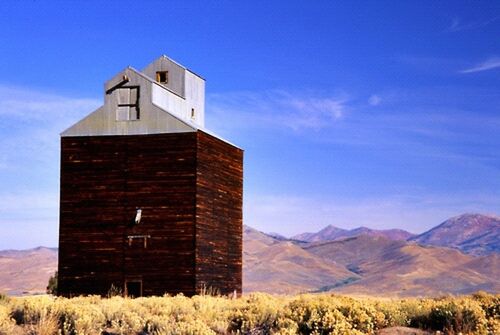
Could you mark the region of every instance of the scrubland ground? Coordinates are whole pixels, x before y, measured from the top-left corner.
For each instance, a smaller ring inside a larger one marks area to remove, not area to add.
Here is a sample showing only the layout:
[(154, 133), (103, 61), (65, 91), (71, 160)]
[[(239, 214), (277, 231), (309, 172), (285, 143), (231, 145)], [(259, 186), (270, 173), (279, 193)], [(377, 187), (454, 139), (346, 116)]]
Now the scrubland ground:
[[(312, 294), (292, 296), (274, 296), (255, 292), (237, 299), (230, 299), (225, 297), (197, 296), (190, 298), (181, 295), (132, 299), (119, 297), (103, 298), (95, 296), (68, 299), (43, 296), (12, 298), (0, 295), (0, 334), (76, 335), (87, 334), (132, 334), (136, 335), (159, 334), (343, 334), (347, 335), (370, 334), (390, 334), (386, 328), (395, 327), (393, 334), (401, 334), (409, 327), (428, 330), (433, 334), (439, 331), (445, 334), (500, 334), (500, 294), (495, 295), (480, 293), (470, 296), (419, 299), (415, 298), (399, 299), (356, 298), (326, 294)], [(414, 331), (419, 334), (424, 332)]]

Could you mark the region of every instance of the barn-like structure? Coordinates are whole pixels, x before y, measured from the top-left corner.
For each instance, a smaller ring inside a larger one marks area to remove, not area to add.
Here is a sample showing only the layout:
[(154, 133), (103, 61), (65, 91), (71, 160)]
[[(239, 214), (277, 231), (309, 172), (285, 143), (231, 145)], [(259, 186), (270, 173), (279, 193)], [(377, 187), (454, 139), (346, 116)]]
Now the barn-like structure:
[(131, 296), (142, 296), (184, 293), (188, 295), (196, 294), (205, 289), (214, 290), (223, 294), (241, 293), (242, 277), (242, 228), (243, 150), (206, 130), (204, 126), (205, 82), (203, 78), (163, 55), (141, 71), (128, 67), (104, 84), (104, 105), (61, 133), (60, 221), (59, 242), (58, 294), (65, 296), (95, 294), (106, 295), (112, 286)]

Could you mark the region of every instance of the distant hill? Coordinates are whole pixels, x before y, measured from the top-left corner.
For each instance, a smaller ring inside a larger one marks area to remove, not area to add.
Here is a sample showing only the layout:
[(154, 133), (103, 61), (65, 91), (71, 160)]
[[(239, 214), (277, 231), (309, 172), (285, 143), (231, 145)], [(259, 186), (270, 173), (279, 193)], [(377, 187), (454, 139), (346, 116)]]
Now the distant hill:
[(30, 294), (41, 293), (45, 293), (49, 277), (53, 275), (57, 268), (57, 260), (58, 256), (57, 249), (53, 248), (38, 247), (38, 248), (26, 250), (8, 250), (0, 251), (0, 291), (12, 295), (19, 295), (25, 293)]
[(316, 255), (343, 265), (351, 271), (361, 276), (361, 280), (332, 289), (337, 292), (355, 294), (402, 296), (433, 296), (450, 293), (457, 294), (474, 292), (478, 290), (486, 290), (492, 292), (500, 292), (500, 267), (496, 266), (500, 260), (498, 254), (485, 257), (474, 257), (453, 249), (440, 247), (424, 246), (403, 241), (392, 241), (383, 237), (362, 235), (337, 241), (313, 244), (304, 249)]
[(344, 234), (348, 232), (348, 230), (336, 227), (332, 225), (329, 225), (315, 233), (308, 232), (296, 235), (291, 237), (292, 239), (304, 241), (309, 242), (315, 242), (320, 241), (333, 240), (340, 237)]
[(435, 296), (445, 294), (456, 294), (469, 293), (481, 290), (492, 292), (500, 292), (500, 256), (473, 257), (451, 248), (424, 246), (402, 240), (392, 240), (385, 237), (363, 234), (333, 241), (311, 242), (307, 243), (273, 237), (246, 226), (244, 234), (244, 292), (261, 291), (273, 293), (288, 293), (330, 291), (349, 294), (396, 296)]
[[(348, 230), (330, 226), (317, 233), (300, 234), (290, 239), (278, 234), (266, 234), (244, 225), (243, 246), (243, 289), (245, 293), (256, 291), (275, 293), (289, 293), (330, 291), (340, 293), (385, 296), (431, 296), (468, 293), (483, 290), (496, 293), (500, 293), (500, 280), (499, 221), (497, 217), (474, 214), (465, 214), (446, 221), (425, 233), (405, 241), (404, 236), (409, 233), (397, 230), (380, 231), (363, 228)], [(57, 249), (39, 247), (34, 249), (0, 251), (0, 292), (11, 294), (44, 293), (49, 278), (57, 269)]]
[(288, 241), (280, 241), (246, 226), (244, 230), (243, 279), (245, 292), (262, 291), (284, 294), (315, 290), (320, 287), (340, 285), (346, 281), (350, 281), (360, 278), (356, 274), (349, 271), (342, 265), (338, 265), (334, 262), (317, 256)]
[(361, 227), (350, 230), (347, 230), (330, 225), (315, 233), (311, 233), (309, 232), (296, 235), (291, 238), (291, 239), (309, 242), (329, 241), (362, 235), (377, 236), (381, 236), (393, 240), (406, 240), (415, 235), (411, 233), (400, 229), (376, 230), (365, 227)]
[(477, 214), (464, 214), (447, 220), (430, 230), (409, 239), (424, 245), (446, 246), (456, 248), (473, 255), (487, 255), (495, 253), (500, 253), (500, 217)]
[(265, 234), (277, 240), (284, 241), (290, 240), (289, 238), (285, 237), (285, 236), (275, 232), (274, 232), (265, 233)]

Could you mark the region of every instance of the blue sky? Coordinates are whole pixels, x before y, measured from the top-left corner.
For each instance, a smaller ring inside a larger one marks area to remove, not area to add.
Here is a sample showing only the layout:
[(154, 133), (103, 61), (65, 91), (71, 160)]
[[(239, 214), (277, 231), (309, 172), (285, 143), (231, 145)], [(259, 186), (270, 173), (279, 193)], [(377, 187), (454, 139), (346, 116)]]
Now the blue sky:
[(0, 214), (0, 249), (58, 245), (59, 133), (103, 103), (103, 82), (128, 65), (141, 68), (164, 53), (207, 79), (206, 119), (208, 128), (245, 148), (244, 222), (261, 230), (291, 235), (305, 231), (315, 231), (329, 224), (343, 227), (400, 228), (419, 233), (452, 216), (467, 212), (500, 214), (500, 3), (496, 1), (363, 1), (259, 1), (245, 2), (223, 1), (4, 1), (0, 3)]

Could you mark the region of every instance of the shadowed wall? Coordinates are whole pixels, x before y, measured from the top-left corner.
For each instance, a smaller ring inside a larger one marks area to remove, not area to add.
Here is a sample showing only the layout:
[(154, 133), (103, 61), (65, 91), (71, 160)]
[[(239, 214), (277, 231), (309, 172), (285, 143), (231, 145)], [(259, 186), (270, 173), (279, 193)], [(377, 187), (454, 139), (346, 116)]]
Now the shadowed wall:
[[(241, 291), (242, 215), (242, 150), (201, 131), (194, 132), (145, 135), (67, 137), (61, 138), (61, 185), (59, 267), (59, 294), (66, 296), (84, 294), (107, 294), (112, 284), (126, 291), (126, 281), (141, 282), (142, 295), (161, 295), (165, 293), (193, 295), (203, 287), (211, 287), (225, 294)], [(137, 208), (143, 210), (140, 224), (133, 224)]]

